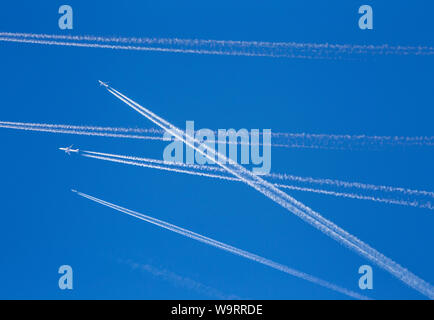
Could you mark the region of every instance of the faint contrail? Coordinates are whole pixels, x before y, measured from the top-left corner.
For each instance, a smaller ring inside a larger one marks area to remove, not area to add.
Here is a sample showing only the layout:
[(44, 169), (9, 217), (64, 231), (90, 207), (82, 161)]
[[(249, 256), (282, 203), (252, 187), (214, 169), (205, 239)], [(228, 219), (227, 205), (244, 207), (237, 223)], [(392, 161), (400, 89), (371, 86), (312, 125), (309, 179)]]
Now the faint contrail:
[(149, 264), (142, 264), (129, 260), (125, 261), (119, 260), (118, 261), (128, 264), (133, 270), (137, 269), (151, 273), (154, 276), (159, 277), (176, 285), (180, 285), (189, 289), (191, 289), (199, 293), (205, 294), (209, 296), (216, 297), (217, 299), (228, 300), (240, 300), (239, 296), (225, 294), (214, 288), (206, 285), (197, 281), (184, 276), (180, 275), (168, 270), (159, 268)]
[(409, 271), (349, 233), (311, 209), (255, 174), (235, 162), (203, 144), (199, 141), (139, 104), (124, 95), (109, 85), (106, 89), (117, 98), (142, 115), (196, 151), (210, 160), (215, 162), (229, 173), (234, 176), (240, 179), (245, 183), (305, 221), (346, 247), (353, 250), (360, 255), (364, 257), (390, 273), (411, 287), (430, 298), (434, 300), (434, 289), (430, 284)]
[(357, 299), (369, 299), (357, 293), (331, 283), (308, 274), (304, 273), (267, 259), (262, 257), (226, 244), (204, 236), (155, 218), (127, 209), (94, 197), (75, 190), (71, 190), (80, 196), (88, 199), (118, 211), (129, 215), (155, 225), (168, 230), (209, 245), (262, 264), (296, 277), (335, 291)]
[[(81, 155), (86, 157), (134, 166), (150, 168), (187, 174), (233, 181), (241, 181), (240, 179), (218, 173), (207, 173), (203, 171), (220, 172), (224, 172), (224, 170), (218, 167), (202, 165), (192, 164), (176, 163), (160, 160), (134, 157), (112, 154), (97, 152), (83, 150)], [(416, 207), (434, 210), (434, 208), (429, 201), (422, 202), (422, 203), (416, 200), (407, 200), (365, 195), (358, 193), (352, 193), (335, 191), (292, 185), (273, 183), (276, 187), (293, 190), (346, 198), (371, 201), (397, 205)], [(267, 177), (272, 174), (265, 174), (261, 177)]]
[(200, 39), (162, 38), (109, 37), (85, 35), (81, 36), (25, 33), (0, 32), (3, 41), (13, 41), (40, 44), (47, 44), (93, 46), (103, 48), (135, 50), (148, 50), (187, 53), (227, 55), (258, 56), (300, 58), (336, 58), (351, 55), (434, 55), (434, 47), (426, 46), (408, 46), (376, 45), (362, 45), (318, 43), (275, 42), (253, 41), (212, 40)]

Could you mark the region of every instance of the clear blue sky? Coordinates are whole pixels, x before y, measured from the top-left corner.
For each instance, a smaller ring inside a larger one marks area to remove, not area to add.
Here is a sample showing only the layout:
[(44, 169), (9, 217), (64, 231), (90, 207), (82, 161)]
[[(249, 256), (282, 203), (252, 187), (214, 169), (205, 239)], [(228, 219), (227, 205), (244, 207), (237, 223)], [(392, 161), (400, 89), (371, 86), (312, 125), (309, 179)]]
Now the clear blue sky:
[[(227, 296), (260, 299), (334, 299), (346, 297), (271, 269), (171, 233), (77, 197), (70, 192), (71, 187), (123, 206), (170, 222), (357, 291), (359, 266), (367, 262), (303, 222), (246, 185), (114, 164), (75, 156), (67, 157), (56, 149), (71, 144), (84, 149), (162, 159), (163, 143), (21, 132), (1, 128), (0, 189), (0, 298), (72, 298), (197, 299), (217, 298), (215, 290)], [(1, 43), (0, 121), (13, 121), (134, 127), (152, 127), (151, 123), (99, 88), (96, 81), (102, 79), (180, 127), (189, 119), (204, 128), (269, 128), (277, 132), (295, 132), (410, 136), (433, 135), (433, 57), (370, 57), (361, 61), (304, 60), (133, 52)], [(432, 37), (434, 4), (427, 1), (369, 2), (374, 8), (374, 31), (360, 31), (357, 26), (359, 1), (298, 1), (245, 1), (191, 2), (147, 1), (3, 1), (0, 5), (0, 31), (60, 34), (248, 40), (410, 45), (434, 45)], [(290, 193), (295, 197), (428, 281), (434, 284), (433, 229), (433, 211), (294, 192)], [(293, 149), (272, 149), (272, 171), (302, 175), (433, 190), (433, 149), (409, 148), (381, 151), (328, 151)], [(363, 293), (375, 298), (424, 298), (388, 274), (374, 266), (374, 291)], [(74, 31), (60, 31), (57, 24), (59, 6), (66, 3), (74, 8)], [(60, 291), (57, 285), (59, 265), (70, 264), (74, 271), (74, 291)], [(146, 270), (133, 269), (126, 261), (148, 266)]]

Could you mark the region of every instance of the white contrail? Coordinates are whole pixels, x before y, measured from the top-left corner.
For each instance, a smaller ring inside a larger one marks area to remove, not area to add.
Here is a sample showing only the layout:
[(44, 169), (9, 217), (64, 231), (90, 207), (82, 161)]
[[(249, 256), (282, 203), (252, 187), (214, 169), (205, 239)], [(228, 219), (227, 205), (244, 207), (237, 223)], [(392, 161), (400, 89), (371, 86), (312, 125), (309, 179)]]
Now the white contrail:
[[(134, 139), (147, 139), (147, 136), (137, 135), (143, 133), (155, 135), (155, 140), (172, 141), (173, 139), (169, 137), (167, 138), (164, 137), (164, 130), (152, 128), (132, 128), (112, 127), (90, 126), (84, 126), (64, 124), (27, 123), (19, 122), (0, 121), (0, 128), (4, 128), (21, 129), (26, 128), (30, 131), (35, 131), (56, 132), (54, 130), (67, 130), (71, 131), (84, 132), (88, 131), (93, 132), (106, 132), (103, 134), (96, 134), (94, 135)], [(250, 142), (246, 143), (241, 141), (220, 141), (227, 144), (250, 145), (272, 146), (277, 147), (291, 147), (290, 145), (270, 144), (260, 142), (256, 144)], [(207, 140), (208, 143), (219, 143), (219, 140)], [(66, 132), (58, 132), (62, 134)]]
[(129, 156), (116, 154), (97, 152), (93, 151), (83, 150), (82, 152), (87, 154), (100, 156), (107, 157), (116, 158), (135, 161), (138, 162), (144, 162), (170, 166), (176, 166), (186, 168), (190, 168), (204, 171), (204, 170), (208, 171), (217, 172), (226, 172), (219, 167), (195, 164), (175, 163), (162, 160), (154, 159), (139, 157)]
[(192, 175), (196, 175), (206, 177), (217, 178), (226, 180), (230, 180), (237, 181), (237, 179), (232, 177), (223, 177), (219, 175), (205, 173), (201, 172), (197, 172), (189, 170), (179, 169), (171, 167), (167, 167), (159, 165), (143, 163), (143, 162), (130, 161), (108, 157), (104, 157), (95, 155), (86, 154), (82, 154), (84, 157), (96, 159), (109, 161), (124, 164), (142, 167), (152, 168), (162, 170), (188, 174)]
[(341, 192), (319, 189), (310, 188), (302, 187), (291, 185), (287, 185), (274, 183), (275, 187), (301, 191), (309, 192), (327, 195), (346, 198), (362, 200), (366, 200), (383, 203), (397, 205), (407, 206), (421, 208), (425, 209), (434, 210), (434, 206), (429, 202), (420, 203), (419, 201), (415, 200), (409, 201), (400, 199), (377, 197), (379, 196), (371, 196), (363, 195), (355, 193)]
[[(82, 151), (82, 155), (86, 157), (118, 163), (136, 166), (156, 169), (206, 177), (215, 178), (224, 180), (237, 181), (242, 182), (240, 179), (221, 174), (210, 174), (202, 171), (222, 172), (222, 168), (217, 167), (193, 164), (176, 163), (153, 159), (141, 158), (105, 153), (89, 151)], [(421, 203), (416, 200), (409, 201), (401, 199), (388, 198), (375, 196), (369, 196), (356, 193), (341, 192), (291, 185), (272, 183), (277, 187), (293, 190), (346, 198), (371, 201), (397, 205), (416, 207), (434, 210), (434, 208), (430, 202)], [(178, 169), (175, 167), (187, 168), (189, 169)], [(265, 177), (269, 175), (261, 175)]]
[(245, 183), (313, 226), (325, 234), (334, 239), (343, 245), (369, 260), (390, 273), (411, 287), (430, 298), (434, 300), (434, 289), (430, 284), (409, 271), (349, 233), (311, 209), (280, 190), (272, 184), (266, 181), (240, 165), (215, 151), (214, 149), (202, 144), (196, 139), (127, 97), (115, 89), (109, 86), (107, 90), (130, 107), (196, 151), (212, 161), (218, 160), (216, 163), (232, 175), (240, 179)]
[(58, 129), (46, 127), (26, 126), (8, 125), (0, 124), (0, 128), (6, 128), (27, 131), (44, 132), (53, 133), (68, 134), (75, 135), (96, 136), (114, 138), (140, 139), (147, 140), (153, 140), (164, 141), (168, 140), (160, 136), (148, 135), (140, 135), (126, 134), (105, 132), (89, 131), (84, 130), (66, 129)]
[[(25, 41), (30, 43), (49, 44), (58, 43), (62, 45), (67, 45), (68, 43), (81, 44), (98, 44), (102, 47), (114, 49), (122, 49), (136, 50), (139, 48), (153, 49), (159, 51), (205, 54), (232, 55), (257, 56), (305, 58), (330, 58), (345, 55), (434, 55), (434, 47), (428, 46), (394, 46), (385, 44), (383, 45), (362, 45), (318, 43), (275, 42), (253, 41), (212, 40), (198, 39), (160, 38), (110, 37), (84, 35), (82, 36), (23, 33), (1, 32), (0, 35), (4, 41)], [(129, 47), (124, 45), (129, 43)]]
[[(172, 141), (171, 137), (167, 138), (163, 137), (164, 130), (152, 129), (130, 128), (110, 127), (88, 126), (68, 125), (58, 124), (29, 123), (0, 121), (0, 128), (5, 128), (30, 131), (72, 134), (87, 135), (116, 138), (135, 139), (155, 140), (164, 141)], [(298, 148), (298, 145), (280, 144), (266, 144), (260, 142), (256, 145), (289, 148), (294, 147)], [(227, 144), (250, 145), (255, 145), (251, 143), (245, 143), (241, 141), (231, 142), (233, 141), (221, 141)], [(219, 141), (206, 140), (209, 143), (214, 142), (218, 143)], [(137, 135), (141, 133), (145, 133), (149, 135)], [(150, 133), (153, 136), (149, 136)]]
[[(303, 148), (326, 149), (349, 150), (366, 148), (371, 149), (371, 148), (390, 147), (422, 146), (429, 147), (434, 146), (434, 137), (426, 136), (403, 137), (401, 136), (377, 136), (355, 135), (344, 135), (322, 134), (298, 133), (270, 132), (274, 142), (270, 144), (259, 142), (257, 145), (287, 148)], [(141, 134), (139, 133), (153, 134), (157, 137), (161, 135), (158, 140), (162, 140), (164, 130), (152, 128), (134, 128), (112, 127), (90, 126), (84, 126), (64, 124), (27, 123), (21, 122), (0, 121), (0, 128), (5, 126), (9, 127), (13, 126), (20, 127), (74, 130), (81, 131), (90, 131), (114, 133), (118, 133)], [(221, 141), (216, 138), (216, 141), (208, 140), (208, 142), (224, 142), (228, 144), (235, 144), (244, 145), (242, 144), (254, 145), (252, 142), (246, 143), (242, 141)], [(120, 136), (120, 137), (141, 139), (141, 136), (131, 135), (133, 136)], [(163, 140), (171, 141), (171, 137)], [(213, 131), (217, 136), (219, 131)]]
[(405, 51), (409, 50), (418, 51), (424, 50), (427, 51), (434, 51), (434, 47), (426, 46), (407, 46), (373, 45), (332, 44), (328, 43), (307, 43), (285, 42), (244, 41), (222, 40), (191, 39), (173, 38), (148, 38), (126, 37), (109, 37), (85, 35), (83, 36), (61, 35), (26, 33), (22, 33), (0, 32), (0, 36), (58, 40), (86, 41), (91, 42), (107, 42), (130, 43), (137, 43), (154, 44), (169, 45), (176, 44), (197, 46), (198, 45), (209, 45), (214, 47), (218, 45), (225, 46), (232, 46), (237, 45), (241, 47), (293, 47), (298, 48), (321, 49), (326, 48), (335, 49), (343, 51), (353, 51), (357, 50), (362, 51), (376, 50), (381, 51), (386, 49), (391, 50)]
[(260, 57), (289, 58), (320, 59), (330, 59), (327, 57), (323, 57), (307, 56), (291, 54), (283, 54), (279, 55), (263, 53), (255, 53), (231, 51), (225, 52), (209, 49), (211, 50), (197, 49), (180, 49), (174, 48), (152, 47), (125, 45), (102, 44), (98, 43), (74, 42), (70, 42), (46, 40), (37, 40), (22, 38), (14, 38), (0, 37), (0, 41), (7, 42), (12, 42), (34, 44), (39, 44), (53, 46), (81, 47), (120, 50), (145, 51), (180, 53), (215, 55), (245, 56)]
[(151, 128), (134, 128), (112, 127), (90, 126), (84, 126), (65, 124), (57, 124), (35, 123), (12, 122), (6, 121), (0, 121), (0, 125), (6, 125), (24, 127), (22, 126), (35, 127), (49, 128), (60, 129), (74, 130), (87, 131), (106, 131), (111, 132), (134, 133), (145, 133), (164, 134), (163, 130), (159, 129)]
[(335, 291), (357, 299), (369, 299), (357, 293), (341, 287), (313, 276), (288, 267), (257, 255), (251, 253), (226, 244), (204, 236), (155, 218), (127, 209), (94, 197), (75, 190), (71, 190), (80, 196), (88, 199), (118, 211), (142, 220), (181, 235), (198, 241), (237, 255), (262, 264), (296, 277)]
[(337, 187), (346, 188), (353, 188), (372, 191), (379, 191), (393, 193), (400, 193), (409, 196), (413, 195), (428, 196), (434, 199), (434, 192), (398, 187), (378, 185), (368, 184), (356, 182), (350, 182), (332, 179), (326, 179), (307, 177), (302, 177), (293, 175), (285, 174), (270, 173), (266, 176), (277, 179), (297, 182), (314, 184), (321, 185), (329, 185)]
[[(113, 138), (121, 138), (165, 141), (164, 137), (113, 133), (111, 132), (147, 132), (152, 133), (158, 130), (152, 129), (139, 129), (119, 128), (101, 127), (62, 125), (34, 124), (4, 122), (0, 122), (0, 128), (7, 128), (19, 130), (78, 135), (97, 136)], [(271, 173), (263, 176), (275, 179), (291, 181), (301, 183), (306, 183), (320, 185), (328, 185), (343, 188), (353, 188), (371, 191), (378, 191), (397, 194), (395, 198), (401, 195), (409, 197), (416, 196), (434, 198), (434, 192), (423, 191), (404, 188), (385, 186), (380, 186), (355, 182), (350, 182), (327, 179), (318, 179), (307, 177), (302, 177), (286, 174), (281, 174)], [(425, 208), (433, 210), (434, 208), (430, 201), (423, 199), (393, 199), (387, 197), (371, 196), (362, 195), (355, 193), (344, 192), (329, 190), (323, 190), (312, 188), (281, 185), (274, 184), (283, 188), (290, 188), (294, 190), (307, 191), (356, 199), (367, 200), (416, 207)], [(204, 170), (220, 172), (225, 172), (225, 170), (215, 166), (197, 165), (185, 164), (185, 166), (199, 170)], [(126, 158), (132, 160), (153, 162), (149, 159), (108, 154), (109, 156)], [(163, 164), (174, 165), (170, 163), (162, 163)], [(102, 132), (107, 129), (110, 132)], [(180, 166), (183, 164), (175, 164)]]
[(426, 147), (430, 147), (434, 146), (434, 136), (415, 136), (411, 137), (399, 136), (379, 136), (357, 135), (318, 134), (304, 133), (276, 133), (272, 133), (273, 141), (280, 144), (301, 148), (345, 150), (361, 150), (370, 149), (375, 150), (387, 147), (410, 147), (415, 146)]

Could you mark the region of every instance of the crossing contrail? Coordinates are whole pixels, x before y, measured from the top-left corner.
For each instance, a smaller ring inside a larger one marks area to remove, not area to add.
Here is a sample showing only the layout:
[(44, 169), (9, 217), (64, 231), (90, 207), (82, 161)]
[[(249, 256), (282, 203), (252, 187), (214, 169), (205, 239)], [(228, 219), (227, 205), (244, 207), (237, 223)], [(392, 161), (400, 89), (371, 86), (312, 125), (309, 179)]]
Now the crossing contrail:
[(254, 254), (215, 240), (174, 225), (164, 221), (122, 207), (86, 194), (75, 190), (71, 190), (78, 195), (105, 206), (118, 211), (142, 220), (152, 224), (195, 240), (248, 259), (270, 267), (293, 276), (321, 286), (346, 295), (353, 298), (366, 300), (368, 298), (362, 295), (308, 274), (291, 268)]
[(303, 220), (338, 242), (342, 245), (354, 251), (388, 272), (393, 275), (412, 288), (418, 291), (431, 299), (434, 299), (434, 288), (427, 282), (417, 276), (394, 261), (379, 252), (311, 209), (255, 174), (209, 147), (170, 123), (111, 87), (107, 85), (107, 91), (113, 95), (143, 116), (202, 155), (217, 164), (229, 173), (242, 181)]
[[(206, 177), (234, 181), (241, 181), (240, 179), (222, 174), (225, 171), (219, 167), (203, 165), (178, 163), (169, 162), (161, 160), (136, 157), (82, 150), (82, 156), (90, 158), (102, 160), (129, 165), (156, 169)], [(294, 185), (290, 185), (277, 183), (273, 183), (276, 187), (286, 189), (321, 194), (331, 196), (339, 197), (362, 200), (366, 200), (389, 204), (422, 208), (434, 210), (434, 208), (430, 201), (423, 201), (414, 199), (408, 200), (403, 199), (377, 196), (372, 196), (363, 194), (337, 191)], [(266, 174), (261, 177), (268, 177), (273, 176), (273, 174)], [(302, 179), (303, 177), (298, 177)]]
[[(297, 133), (271, 132), (272, 142), (271, 144), (261, 142), (257, 143), (250, 142), (236, 141), (237, 142), (216, 139), (216, 141), (209, 140), (208, 142), (214, 142), (218, 143), (223, 142), (229, 144), (270, 146), (274, 147), (289, 148), (302, 148), (319, 149), (342, 150), (352, 150), (371, 149), (376, 150), (387, 147), (409, 147), (413, 146), (424, 147), (430, 147), (434, 146), (434, 137), (426, 136), (403, 137), (401, 136), (378, 136), (356, 135), (313, 134), (307, 133)], [(133, 128), (90, 126), (63, 124), (29, 123), (21, 122), (0, 121), (0, 128), (6, 128), (26, 130), (51, 132), (48, 130), (68, 130), (80, 132), (88, 131), (103, 134), (92, 134), (104, 137), (113, 137), (131, 139), (148, 139), (142, 134), (153, 135), (156, 137), (152, 140), (158, 140), (169, 141), (174, 139), (168, 138), (163, 138), (164, 130), (152, 128)], [(219, 131), (213, 131), (217, 136)], [(38, 128), (42, 130), (35, 130)]]
[(330, 59), (335, 59), (347, 56), (374, 55), (434, 55), (434, 47), (428, 46), (398, 46), (385, 44), (381, 45), (365, 45), (317, 43), (277, 42), (254, 41), (213, 40), (201, 39), (161, 38), (111, 37), (84, 35), (63, 35), (24, 33), (0, 32), (0, 41), (6, 41), (50, 45), (74, 46), (128, 50), (136, 50), (203, 54), (249, 56), (260, 56), (281, 58)]

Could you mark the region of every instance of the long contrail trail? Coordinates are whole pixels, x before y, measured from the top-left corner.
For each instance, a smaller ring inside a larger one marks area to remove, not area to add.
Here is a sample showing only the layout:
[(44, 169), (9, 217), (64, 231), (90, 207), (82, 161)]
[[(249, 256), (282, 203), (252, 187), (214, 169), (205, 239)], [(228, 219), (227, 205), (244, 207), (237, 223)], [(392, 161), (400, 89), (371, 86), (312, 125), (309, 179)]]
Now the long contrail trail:
[(293, 175), (276, 173), (271, 173), (266, 176), (277, 179), (282, 180), (313, 184), (324, 185), (329, 185), (337, 187), (346, 188), (354, 188), (363, 190), (376, 191), (380, 191), (394, 193), (401, 193), (405, 195), (415, 195), (428, 196), (434, 198), (434, 192), (398, 187), (379, 185), (368, 184), (357, 182), (351, 182), (339, 180), (331, 179), (327, 179), (307, 177), (302, 177)]
[(215, 162), (229, 173), (242, 181), (275, 202), (338, 242), (374, 263), (396, 277), (409, 286), (430, 298), (434, 300), (434, 288), (428, 283), (400, 265), (382, 254), (368, 245), (311, 209), (293, 198), (270, 183), (261, 178), (232, 160), (224, 156), (196, 139), (129, 98), (110, 86), (107, 86), (107, 90), (117, 98), (167, 132), (208, 159)]
[(254, 254), (215, 240), (174, 225), (164, 221), (145, 215), (141, 213), (124, 208), (78, 191), (71, 190), (80, 196), (118, 211), (129, 215), (181, 235), (209, 245), (248, 259), (270, 267), (296, 277), (335, 291), (357, 299), (369, 299), (362, 295), (308, 274), (299, 271)]
[(162, 160), (130, 156), (123, 155), (108, 153), (98, 152), (86, 150), (82, 150), (83, 153), (93, 155), (107, 157), (130, 160), (137, 162), (144, 162), (157, 164), (170, 166), (177, 167), (175, 166), (186, 168), (195, 169), (203, 171), (220, 172), (226, 172), (222, 168), (215, 166), (211, 166), (195, 164), (190, 164), (171, 162), (166, 161)]
[[(271, 144), (260, 142), (257, 145), (287, 148), (302, 148), (325, 149), (337, 150), (374, 149), (374, 150), (386, 147), (409, 147), (413, 146), (428, 147), (434, 146), (434, 137), (426, 136), (403, 137), (401, 136), (378, 136), (356, 135), (345, 135), (323, 134), (273, 132), (272, 132), (270, 132), (273, 139)], [(24, 127), (29, 128), (54, 129), (73, 130), (81, 132), (87, 131), (98, 132), (105, 132), (114, 137), (132, 139), (145, 139), (142, 134), (155, 135), (156, 140), (170, 141), (170, 138), (163, 139), (164, 130), (151, 128), (134, 128), (112, 127), (90, 126), (63, 124), (29, 123), (20, 122), (0, 121), (0, 128), (14, 128), (19, 129)], [(228, 144), (247, 144), (242, 141), (221, 141), (217, 139), (214, 141), (210, 140), (207, 142), (224, 142)], [(113, 133), (120, 134), (124, 135), (113, 135)], [(254, 145), (250, 141), (248, 145)], [(218, 135), (217, 131), (213, 132)]]
[(299, 147), (297, 148), (342, 150), (378, 150), (386, 148), (399, 147), (430, 147), (434, 146), (434, 137), (430, 136), (415, 136), (411, 137), (399, 136), (379, 136), (357, 135), (320, 134), (302, 133), (272, 133), (273, 142), (277, 144), (287, 145), (291, 145), (292, 148)]
[(89, 158), (97, 159), (102, 160), (124, 164), (142, 167), (152, 168), (162, 170), (188, 174), (201, 176), (205, 177), (218, 178), (226, 180), (230, 180), (237, 181), (237, 179), (232, 177), (222, 177), (221, 175), (211, 174), (200, 172), (196, 172), (189, 170), (181, 169), (165, 166), (153, 164), (144, 163), (140, 162), (130, 161), (119, 159), (109, 157), (105, 157), (94, 155), (86, 154), (82, 154), (82, 156)]
[(229, 295), (225, 294), (214, 288), (192, 279), (175, 273), (164, 268), (157, 267), (150, 264), (144, 264), (133, 261), (129, 259), (124, 261), (125, 260), (118, 259), (118, 262), (127, 264), (134, 270), (138, 270), (145, 271), (150, 273), (154, 276), (170, 282), (177, 286), (186, 287), (184, 288), (190, 289), (202, 294), (208, 295), (208, 296), (223, 300), (241, 300), (241, 298), (233, 294)]
[[(156, 169), (165, 171), (169, 171), (186, 174), (232, 181), (242, 181), (239, 179), (219, 173), (208, 173), (203, 171), (214, 172), (222, 172), (221, 168), (217, 167), (193, 164), (176, 163), (160, 160), (134, 157), (112, 154), (97, 152), (82, 150), (82, 156), (90, 158), (102, 160), (129, 165)], [(273, 183), (276, 187), (286, 189), (320, 194), (339, 197), (362, 200), (366, 200), (383, 203), (390, 204), (408, 206), (434, 210), (434, 208), (429, 201), (422, 203), (416, 200), (407, 200), (365, 195), (357, 193), (352, 193), (335, 191), (292, 185)], [(270, 176), (268, 175), (262, 175), (264, 178)]]
[(376, 45), (364, 45), (316, 43), (276, 42), (253, 41), (212, 40), (200, 39), (162, 38), (109, 37), (85, 35), (81, 36), (26, 33), (0, 32), (0, 41), (11, 41), (38, 44), (88, 47), (130, 50), (139, 50), (169, 52), (203, 54), (226, 55), (302, 58), (312, 59), (319, 58), (338, 58), (343, 56), (364, 55), (434, 55), (434, 47), (428, 46), (410, 46)]
[[(93, 126), (80, 126), (76, 125), (54, 124), (31, 123), (13, 122), (0, 121), (0, 128), (4, 128), (28, 131), (56, 133), (68, 134), (85, 135), (107, 137), (114, 138), (137, 139), (151, 140), (168, 141), (172, 141), (171, 137), (163, 137), (164, 130), (160, 130), (151, 128), (147, 129), (135, 128), (107, 127)], [(258, 145), (264, 146), (283, 147), (289, 148), (289, 145), (271, 144), (258, 143)], [(230, 141), (222, 141), (223, 143), (232, 144), (237, 144), (241, 145), (245, 144), (250, 145), (255, 145), (250, 142), (246, 143), (239, 141), (234, 142)], [(213, 142), (217, 143), (221, 141), (218, 141), (207, 140), (207, 142)]]
[[(396, 187), (385, 186), (342, 181), (338, 180), (303, 177), (286, 174), (271, 173), (264, 176), (269, 178), (313, 185), (328, 186), (347, 189), (358, 189), (373, 192), (381, 192), (386, 194), (384, 196), (372, 195), (362, 195), (357, 192), (342, 192), (339, 190), (326, 190), (297, 185), (290, 186), (282, 184), (275, 184), (276, 186), (288, 189), (312, 192), (335, 196), (393, 204), (424, 208), (434, 210), (432, 203), (434, 196), (433, 192)], [(165, 141), (162, 136), (153, 136), (153, 134), (160, 134), (159, 130), (155, 129), (120, 128), (106, 127), (68, 125), (9, 122), (0, 122), (0, 128), (6, 128), (19, 130), (79, 135), (108, 137), (113, 138), (139, 139)], [(216, 166), (197, 165), (183, 164), (193, 169), (221, 172), (225, 172), (225, 170)], [(117, 157), (122, 157), (130, 160), (147, 161), (152, 161), (151, 159), (123, 156), (110, 154), (110, 156)], [(130, 132), (147, 133), (152, 135), (145, 135), (127, 134)], [(164, 163), (168, 165), (173, 165), (182, 166), (182, 164)], [(389, 194), (393, 195), (392, 199)], [(413, 199), (417, 197), (420, 199)]]
[[(351, 182), (339, 180), (307, 177), (304, 177), (287, 174), (277, 173), (262, 174), (263, 177), (268, 177), (276, 179), (289, 181), (322, 185), (329, 185), (344, 188), (354, 188), (363, 190), (378, 191), (401, 193), (407, 195), (415, 195), (428, 196), (434, 198), (434, 192), (398, 187), (368, 184), (357, 182)], [(146, 158), (99, 152), (84, 150), (84, 152), (91, 154), (111, 157), (137, 161), (151, 162), (168, 165), (187, 167), (202, 170), (222, 172), (226, 172), (225, 170), (217, 166), (210, 165), (190, 164), (175, 162), (170, 162), (162, 160)]]
[(434, 47), (430, 46), (391, 46), (386, 44), (382, 45), (363, 45), (341, 44), (319, 43), (274, 42), (254, 41), (213, 40), (199, 39), (167, 38), (153, 38), (121, 37), (110, 37), (86, 35), (82, 36), (78, 35), (63, 35), (24, 33), (0, 32), (0, 36), (10, 37), (27, 38), (76, 41), (99, 42), (112, 42), (123, 43), (171, 45), (176, 44), (196, 46), (201, 45), (207, 45), (215, 47), (219, 45), (224, 46), (257, 47), (289, 47), (315, 49), (320, 49), (325, 48), (343, 51), (366, 51), (373, 50), (382, 51), (386, 49), (391, 50), (395, 50), (404, 52), (409, 50), (418, 51), (424, 50), (427, 51), (434, 51)]
[(284, 54), (280, 55), (261, 53), (255, 53), (231, 51), (225, 52), (209, 49), (211, 50), (195, 49), (182, 49), (158, 47), (140, 46), (124, 45), (104, 44), (96, 43), (76, 42), (44, 40), (38, 40), (22, 38), (14, 38), (0, 37), (0, 41), (5, 42), (11, 42), (33, 44), (37, 44), (53, 46), (79, 47), (86, 48), (94, 48), (118, 50), (140, 51), (157, 52), (184, 53), (206, 55), (219, 55), (242, 56), (262, 57), (285, 58), (323, 59), (327, 59), (327, 57), (321, 57)]
[(102, 132), (85, 130), (69, 129), (60, 129), (45, 127), (30, 126), (26, 126), (10, 125), (0, 124), (0, 128), (5, 128), (19, 130), (27, 131), (42, 132), (55, 133), (76, 135), (95, 136), (111, 138), (137, 139), (150, 140), (166, 141), (167, 140), (160, 136), (150, 135), (140, 135), (126, 134), (107, 132)]
[(159, 129), (151, 128), (135, 128), (113, 127), (91, 126), (76, 125), (66, 124), (57, 124), (35, 123), (16, 122), (4, 121), (0, 121), (0, 125), (4, 125), (17, 126), (21, 127), (25, 126), (29, 127), (63, 129), (71, 130), (90, 131), (102, 131), (128, 133), (143, 133), (164, 134), (163, 130)]

